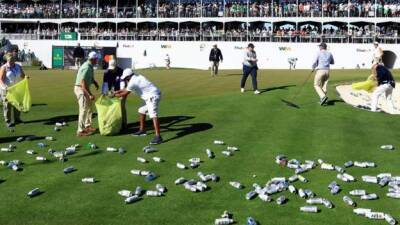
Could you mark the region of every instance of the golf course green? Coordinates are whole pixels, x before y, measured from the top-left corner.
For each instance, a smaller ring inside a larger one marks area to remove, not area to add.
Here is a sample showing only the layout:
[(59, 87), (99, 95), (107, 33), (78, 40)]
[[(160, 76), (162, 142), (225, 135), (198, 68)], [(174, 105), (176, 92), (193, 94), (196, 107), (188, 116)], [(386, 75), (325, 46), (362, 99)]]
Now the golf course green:
[[(14, 132), (9, 132), (2, 119), (0, 123), (0, 147), (16, 144), (15, 152), (0, 152), (0, 160), (20, 160), (24, 163), (22, 171), (17, 172), (0, 165), (0, 178), (4, 180), (0, 185), (0, 225), (203, 225), (212, 224), (226, 209), (232, 213), (237, 224), (246, 224), (246, 218), (251, 215), (262, 225), (352, 225), (387, 224), (385, 220), (375, 221), (354, 214), (351, 208), (343, 202), (342, 197), (352, 189), (364, 189), (379, 196), (378, 200), (369, 201), (353, 198), (359, 207), (369, 208), (391, 214), (395, 219), (400, 219), (400, 201), (386, 197), (387, 188), (362, 182), (361, 175), (375, 175), (385, 172), (400, 176), (400, 150), (388, 151), (381, 150), (380, 146), (386, 144), (400, 146), (400, 119), (396, 116), (356, 109), (341, 101), (334, 90), (334, 85), (364, 80), (369, 74), (369, 70), (332, 70), (329, 86), (329, 105), (320, 107), (310, 79), (296, 99), (292, 98), (299, 90), (310, 71), (302, 70), (260, 70), (258, 75), (261, 95), (254, 95), (251, 89), (251, 79), (247, 84), (248, 91), (240, 93), (241, 70), (221, 70), (219, 77), (210, 77), (210, 71), (179, 69), (148, 69), (139, 71), (162, 90), (160, 109), (161, 132), (165, 142), (157, 147), (158, 153), (144, 154), (142, 150), (153, 137), (152, 124), (148, 123), (149, 136), (137, 137), (130, 136), (138, 127), (137, 109), (140, 105), (140, 99), (131, 93), (127, 104), (129, 129), (116, 136), (102, 136), (98, 133), (89, 137), (76, 137), (78, 107), (73, 90), (75, 72), (54, 70), (42, 71), (30, 69), (25, 71), (30, 77), (30, 88), (33, 105), (29, 113), (22, 114), (23, 123), (17, 125)], [(246, 201), (245, 196), (255, 182), (262, 186), (273, 177), (290, 177), (295, 171), (276, 165), (274, 157), (280, 154), (302, 161), (322, 159), (327, 162), (342, 166), (347, 161), (372, 161), (377, 164), (377, 168), (347, 168), (347, 172), (356, 177), (357, 182), (345, 183), (336, 179), (337, 172), (322, 170), (318, 167), (302, 175), (310, 181), (306, 183), (294, 182), (295, 188), (310, 188), (320, 197), (330, 199), (335, 206), (332, 210), (319, 205), (321, 212), (314, 214), (301, 213), (299, 207), (306, 205), (305, 200), (287, 191), (272, 196), (273, 201), (283, 194), (288, 198), (287, 204), (266, 203), (257, 198)], [(198, 171), (218, 174), (220, 182), (209, 182), (209, 191), (193, 193), (174, 183), (177, 178), (197, 179)], [(168, 192), (162, 197), (145, 197), (140, 201), (127, 205), (117, 191), (125, 189), (133, 191), (139, 186), (146, 190), (154, 190), (157, 183), (167, 186)], [(60, 162), (48, 153), (49, 148), (59, 151), (75, 144), (81, 144), (81, 148), (65, 162)], [(189, 165), (188, 159), (198, 156), (203, 161), (197, 169), (181, 170), (175, 166), (177, 161)], [(148, 182), (142, 177), (130, 174), (131, 169), (150, 170), (159, 176), (156, 180)], [(16, 142), (16, 138), (27, 135), (53, 136), (57, 141), (44, 140)], [(343, 190), (337, 195), (332, 195), (328, 189), (328, 184), (336, 180)], [(239, 146), (240, 150), (230, 157), (222, 155), (227, 146)], [(44, 193), (30, 199), (26, 194), (34, 188), (40, 188)], [(229, 186), (229, 181), (240, 181), (245, 187), (242, 191)], [(65, 121), (69, 124), (58, 132), (54, 131), (54, 123)], [(81, 183), (83, 177), (95, 177), (99, 182), (92, 184)], [(106, 152), (107, 147), (125, 148), (126, 153)], [(287, 106), (281, 99), (292, 101), (299, 105), (300, 109)], [(208, 159), (205, 151), (209, 147), (217, 156), (213, 159)], [(71, 165), (78, 170), (65, 175), (62, 170)], [(150, 163), (143, 164), (135, 160), (139, 156), (146, 158)], [(86, 147), (87, 143), (95, 143), (100, 149), (93, 150)], [(35, 160), (35, 156), (45, 156), (49, 161), (41, 162)], [(96, 80), (102, 83), (102, 71), (96, 71)], [(223, 140), (227, 145), (213, 145), (213, 140)], [(155, 156), (161, 157), (165, 162), (157, 163), (151, 159)], [(37, 142), (48, 143), (48, 148), (38, 148)], [(29, 148), (39, 153), (35, 155), (25, 154)], [(395, 70), (393, 75), (400, 80), (399, 72)]]

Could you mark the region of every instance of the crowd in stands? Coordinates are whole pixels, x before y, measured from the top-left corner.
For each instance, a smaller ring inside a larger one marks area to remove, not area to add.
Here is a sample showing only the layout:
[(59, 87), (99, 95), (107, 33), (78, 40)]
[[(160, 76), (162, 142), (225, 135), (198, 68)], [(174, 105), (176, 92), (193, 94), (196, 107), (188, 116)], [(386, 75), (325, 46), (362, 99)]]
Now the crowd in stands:
[(324, 27), (308, 24), (298, 26), (297, 30), (294, 26), (282, 26), (266, 27), (253, 25), (246, 29), (242, 26), (239, 26), (223, 29), (219, 27), (210, 25), (202, 29), (198, 26), (183, 26), (178, 29), (177, 27), (161, 26), (157, 29), (156, 27), (148, 27), (120, 26), (116, 32), (115, 28), (103, 27), (80, 27), (79, 30), (75, 27), (63, 27), (59, 30), (55, 28), (43, 28), (39, 29), (25, 28), (16, 30), (3, 27), (0, 31), (3, 36), (9, 35), (21, 35), (25, 39), (58, 39), (61, 32), (78, 32), (82, 40), (165, 40), (198, 41), (202, 40), (207, 41), (245, 41), (249, 39), (253, 41), (301, 42), (317, 42), (322, 38), (329, 38), (331, 43), (335, 41), (348, 42), (351, 40), (358, 40), (362, 42), (366, 41), (370, 42), (375, 37), (387, 39), (398, 39), (398, 27), (388, 25), (374, 28), (372, 25), (356, 26), (322, 26)]
[(183, 17), (270, 17), (319, 17), (323, 16), (328, 17), (345, 17), (349, 16), (354, 17), (400, 17), (400, 1), (396, 0), (328, 0), (324, 1), (320, 0), (249, 0), (249, 2), (241, 0), (234, 1), (230, 0), (204, 0), (202, 5), (200, 1), (189, 0), (173, 1), (159, 0), (157, 5), (157, 1), (145, 1), (135, 4), (128, 4), (123, 2), (118, 7), (109, 3), (97, 5), (95, 0), (92, 4), (83, 1), (80, 6), (76, 0), (63, 2), (62, 8), (59, 1), (55, 0), (45, 4), (41, 1), (34, 3), (24, 3), (24, 0), (18, 3), (5, 1), (0, 1), (0, 18), (49, 18), (53, 19), (58, 18), (113, 18), (117, 17), (124, 18), (133, 18), (138, 17), (143, 18), (162, 17), (160, 18)]

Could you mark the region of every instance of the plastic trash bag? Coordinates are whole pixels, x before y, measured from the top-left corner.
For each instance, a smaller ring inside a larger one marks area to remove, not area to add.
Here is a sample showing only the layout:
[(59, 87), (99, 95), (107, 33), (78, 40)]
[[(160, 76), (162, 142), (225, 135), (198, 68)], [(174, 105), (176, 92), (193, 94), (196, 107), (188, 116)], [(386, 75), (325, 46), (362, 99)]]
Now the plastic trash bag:
[(111, 98), (106, 96), (102, 96), (96, 101), (95, 105), (97, 110), (98, 116), (98, 122), (99, 126), (100, 134), (105, 136), (110, 135), (114, 135), (119, 133), (121, 129), (122, 125), (122, 118), (121, 103), (120, 99), (116, 98)]
[(8, 88), (6, 97), (9, 103), (15, 107), (18, 110), (22, 112), (26, 112), (30, 111), (31, 105), (31, 98), (29, 88), (29, 83), (27, 78), (26, 78), (14, 85)]
[(352, 84), (352, 88), (355, 90), (364, 90), (370, 93), (373, 92), (376, 87), (376, 81), (369, 79), (367, 80), (362, 82), (354, 83)]

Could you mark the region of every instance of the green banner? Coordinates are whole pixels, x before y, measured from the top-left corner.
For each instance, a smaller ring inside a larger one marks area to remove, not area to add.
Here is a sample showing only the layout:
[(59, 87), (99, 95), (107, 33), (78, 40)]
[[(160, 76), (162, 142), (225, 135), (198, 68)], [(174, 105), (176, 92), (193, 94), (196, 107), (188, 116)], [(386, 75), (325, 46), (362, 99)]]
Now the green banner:
[(77, 40), (78, 38), (78, 36), (76, 32), (64, 32), (60, 34), (60, 40)]
[(52, 53), (52, 68), (63, 68), (64, 66), (64, 47), (58, 46), (53, 46)]

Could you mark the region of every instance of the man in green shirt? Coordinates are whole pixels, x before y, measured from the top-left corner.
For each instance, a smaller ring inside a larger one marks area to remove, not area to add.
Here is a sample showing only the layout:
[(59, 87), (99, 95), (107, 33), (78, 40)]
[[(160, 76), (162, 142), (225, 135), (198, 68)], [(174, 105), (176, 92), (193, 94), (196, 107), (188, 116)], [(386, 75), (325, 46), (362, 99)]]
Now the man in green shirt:
[(97, 130), (92, 127), (92, 104), (95, 100), (95, 96), (91, 93), (90, 88), (91, 84), (95, 85), (95, 86), (98, 91), (99, 86), (97, 82), (95, 81), (94, 76), (94, 66), (97, 62), (98, 56), (96, 52), (90, 52), (88, 56), (88, 60), (79, 68), (76, 80), (75, 85), (74, 91), (78, 101), (79, 109), (79, 118), (78, 125), (77, 136), (89, 136)]

